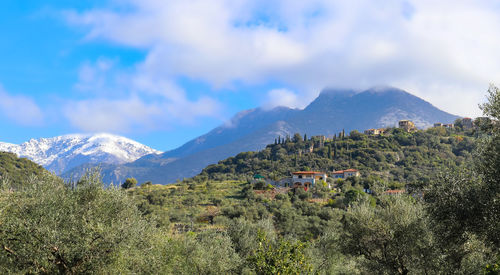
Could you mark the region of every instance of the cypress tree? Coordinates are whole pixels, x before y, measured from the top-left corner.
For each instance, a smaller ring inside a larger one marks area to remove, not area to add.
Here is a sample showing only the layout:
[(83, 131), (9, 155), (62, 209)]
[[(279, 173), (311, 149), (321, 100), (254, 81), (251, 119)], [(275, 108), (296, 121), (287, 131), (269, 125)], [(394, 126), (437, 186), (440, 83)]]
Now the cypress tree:
[(349, 143), (347, 143), (347, 151), (349, 154), (349, 165), (352, 166), (352, 152), (351, 152), (349, 147)]

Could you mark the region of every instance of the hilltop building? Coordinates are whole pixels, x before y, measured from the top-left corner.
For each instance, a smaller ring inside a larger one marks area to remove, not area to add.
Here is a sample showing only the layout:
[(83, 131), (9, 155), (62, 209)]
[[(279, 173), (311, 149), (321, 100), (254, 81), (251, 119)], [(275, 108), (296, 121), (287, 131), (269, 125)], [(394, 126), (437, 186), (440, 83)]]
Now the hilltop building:
[(402, 120), (398, 122), (399, 128), (403, 129), (408, 132), (415, 131), (417, 129), (415, 125), (412, 121), (408, 120)]
[(334, 171), (332, 174), (334, 179), (345, 179), (349, 177), (359, 177), (360, 175), (360, 174), (359, 170), (355, 169), (348, 169), (346, 170)]

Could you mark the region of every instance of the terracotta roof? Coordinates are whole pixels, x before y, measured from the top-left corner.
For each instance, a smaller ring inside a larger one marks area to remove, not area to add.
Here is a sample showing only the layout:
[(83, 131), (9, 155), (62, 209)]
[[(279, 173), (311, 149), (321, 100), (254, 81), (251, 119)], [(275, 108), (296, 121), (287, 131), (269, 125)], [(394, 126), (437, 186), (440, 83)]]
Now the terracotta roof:
[(342, 174), (345, 172), (342, 170), (340, 171), (334, 171), (333, 174)]
[(298, 174), (326, 174), (322, 172), (312, 171), (299, 171), (297, 172), (296, 172), (291, 173), (295, 175)]
[(344, 172), (358, 172), (358, 170), (356, 169), (346, 169), (348, 170), (344, 170)]

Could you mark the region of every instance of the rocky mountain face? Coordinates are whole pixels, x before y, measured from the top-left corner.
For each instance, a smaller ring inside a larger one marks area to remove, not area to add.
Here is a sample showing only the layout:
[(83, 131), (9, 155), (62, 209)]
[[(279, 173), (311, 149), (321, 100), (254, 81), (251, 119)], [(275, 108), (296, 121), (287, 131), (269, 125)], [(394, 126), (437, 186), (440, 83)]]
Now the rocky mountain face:
[(0, 142), (0, 151), (12, 152), (21, 157), (27, 158), (43, 166), (48, 170), (58, 174), (62, 174), (76, 167), (84, 165), (109, 164), (118, 165), (134, 161), (145, 155), (162, 153), (130, 139), (119, 136), (107, 134), (85, 135), (75, 134), (48, 138), (32, 139), (19, 145)]
[[(216, 128), (208, 133), (192, 140), (177, 149), (158, 155), (148, 155), (133, 162), (120, 165), (111, 165), (103, 166), (104, 179), (109, 182), (121, 183), (126, 177), (135, 177), (140, 182), (150, 181), (160, 184), (166, 184), (174, 182), (179, 179), (196, 175), (205, 167), (240, 152), (260, 150), (279, 136), (293, 135), (295, 133), (330, 136), (344, 130), (348, 132), (355, 130), (362, 131), (366, 129), (396, 126), (399, 120), (408, 119), (413, 121), (419, 128), (431, 127), (434, 122), (451, 123), (458, 117), (442, 111), (425, 101), (402, 90), (390, 87), (378, 87), (360, 92), (356, 92), (352, 90), (341, 90), (325, 89), (315, 100), (302, 110), (279, 107), (269, 110), (259, 108), (240, 112), (229, 122)], [(85, 166), (81, 166), (69, 171), (74, 175), (79, 175)]]
[(292, 118), (301, 111), (297, 109), (292, 109), (285, 107), (277, 107), (268, 111), (260, 108), (243, 111), (237, 114), (228, 122), (212, 130), (208, 133), (190, 141), (178, 148), (167, 152), (162, 155), (163, 158), (182, 157), (208, 149), (229, 144), (233, 142), (257, 131), (266, 126), (271, 125), (277, 121), (285, 121)]

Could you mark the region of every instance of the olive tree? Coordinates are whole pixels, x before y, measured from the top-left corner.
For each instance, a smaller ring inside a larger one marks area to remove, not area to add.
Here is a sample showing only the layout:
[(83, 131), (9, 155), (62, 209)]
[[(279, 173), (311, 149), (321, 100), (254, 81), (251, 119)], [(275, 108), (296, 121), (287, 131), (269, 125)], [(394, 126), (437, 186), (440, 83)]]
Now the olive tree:
[(153, 252), (161, 247), (161, 234), (144, 220), (131, 199), (121, 190), (114, 188), (104, 188), (99, 176), (94, 173), (86, 176), (76, 184), (67, 185), (53, 176), (29, 179), (18, 190), (4, 189), (0, 191), (0, 273), (60, 273), (64, 274), (87, 273), (112, 273), (155, 272), (160, 261)]
[(435, 270), (437, 265), (433, 237), (426, 214), (421, 204), (414, 202), (412, 198), (400, 196), (391, 197), (387, 196), (380, 199), (381, 203), (374, 207), (367, 201), (363, 201), (348, 208), (342, 221), (343, 230), (339, 238), (341, 250), (344, 254), (357, 258), (359, 268), (369, 273), (386, 274), (428, 274)]

